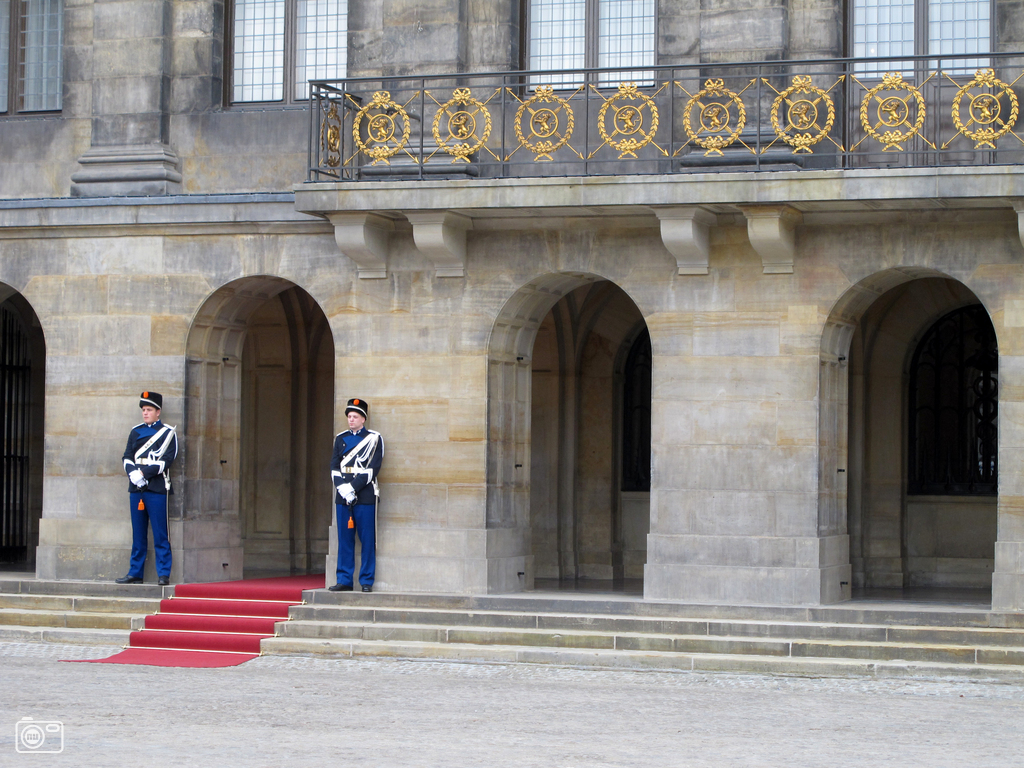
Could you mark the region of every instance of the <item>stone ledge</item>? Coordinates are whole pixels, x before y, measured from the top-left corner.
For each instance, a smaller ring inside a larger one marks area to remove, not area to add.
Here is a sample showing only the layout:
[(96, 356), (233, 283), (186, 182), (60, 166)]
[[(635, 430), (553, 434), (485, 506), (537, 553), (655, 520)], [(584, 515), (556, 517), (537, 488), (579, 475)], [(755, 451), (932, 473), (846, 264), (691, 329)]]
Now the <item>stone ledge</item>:
[(1024, 198), (1024, 167), (1018, 166), (961, 167), (762, 172), (467, 180), (438, 180), (308, 183), (295, 187), (296, 210), (318, 215), (339, 211), (454, 211), (472, 218), (554, 216), (600, 217), (633, 213), (651, 215), (655, 209), (667, 206), (707, 206), (712, 213), (737, 213), (741, 206), (789, 204), (801, 212), (908, 210), (940, 210), (950, 208), (1012, 208), (1014, 199)]
[(0, 239), (93, 237), (176, 233), (189, 234), (291, 233), (330, 234), (334, 228), (322, 217), (295, 211), (294, 197), (290, 192), (271, 195), (183, 195), (158, 198), (62, 198), (0, 201)]

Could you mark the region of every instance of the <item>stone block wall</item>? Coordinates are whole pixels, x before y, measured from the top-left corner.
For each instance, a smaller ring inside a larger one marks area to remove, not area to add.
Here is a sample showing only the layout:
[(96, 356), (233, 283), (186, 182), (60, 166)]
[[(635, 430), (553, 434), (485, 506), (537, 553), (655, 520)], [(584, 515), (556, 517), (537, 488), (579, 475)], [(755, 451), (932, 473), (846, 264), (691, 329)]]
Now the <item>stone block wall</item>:
[[(1014, 558), (1024, 534), (1015, 528), (1016, 468), (1017, 329), (1024, 326), (1022, 252), (1014, 215), (1005, 209), (944, 214), (806, 214), (799, 229), (792, 274), (766, 274), (740, 215), (721, 213), (712, 232), (708, 275), (679, 275), (653, 215), (543, 219), (478, 218), (468, 233), (465, 278), (437, 278), (403, 220), (396, 221), (385, 279), (359, 279), (356, 265), (338, 251), (328, 223), (294, 211), (292, 202), (182, 203), (159, 205), (70, 204), (60, 207), (6, 209), (0, 244), (0, 280), (18, 291), (38, 315), (47, 345), (46, 448), (40, 575), (64, 578), (118, 576), (129, 545), (121, 451), (142, 388), (165, 393), (167, 422), (186, 424), (171, 517), (181, 524), (177, 578), (213, 578), (222, 562), (237, 563), (240, 522), (229, 506), (190, 501), (190, 451), (186, 398), (188, 340), (215, 292), (231, 283), (258, 292), (271, 274), (308, 292), (328, 319), (335, 349), (335, 431), (348, 396), (365, 397), (372, 405), (371, 425), (385, 434), (387, 449), (380, 517), (380, 588), (472, 592), (518, 590), (532, 581), (531, 466), (529, 363), (535, 333), (549, 308), (573, 287), (611, 280), (633, 301), (651, 334), (653, 350), (652, 486), (644, 591), (651, 597), (715, 602), (818, 603), (843, 599), (851, 581), (846, 503), (833, 473), (845, 459), (841, 432), (822, 431), (822, 362), (831, 322), (860, 322), (843, 297), (882, 295), (889, 285), (935, 275), (951, 277), (986, 304), (999, 335), (1001, 388), (999, 533), (994, 555), (996, 594), (1001, 605), (1013, 605), (1021, 578)], [(202, 435), (233, 434), (237, 424), (218, 415)], [(580, 542), (605, 540), (584, 513)], [(505, 354), (510, 378), (490, 375)]]

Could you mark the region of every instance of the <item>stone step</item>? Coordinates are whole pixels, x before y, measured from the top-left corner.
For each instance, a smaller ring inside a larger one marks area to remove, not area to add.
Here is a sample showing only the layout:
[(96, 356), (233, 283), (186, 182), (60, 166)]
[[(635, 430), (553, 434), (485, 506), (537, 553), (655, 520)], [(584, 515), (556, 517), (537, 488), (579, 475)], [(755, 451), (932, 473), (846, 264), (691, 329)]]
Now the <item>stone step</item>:
[(126, 629), (84, 628), (38, 626), (0, 625), (0, 641), (9, 642), (49, 642), (63, 644), (116, 645), (127, 646), (130, 632)]
[(134, 615), (130, 613), (108, 613), (93, 611), (77, 612), (73, 610), (39, 610), (0, 608), (0, 626), (27, 626), (81, 628), (112, 629), (131, 630)]
[(16, 594), (0, 593), (0, 609), (11, 609), (57, 611), (113, 613), (137, 613), (142, 614), (154, 612), (159, 608), (160, 598), (124, 596), (57, 595), (22, 593)]
[(697, 635), (668, 635), (664, 634), (505, 628), (493, 627), (463, 627), (330, 621), (292, 620), (278, 627), (279, 636), (293, 638), (333, 639), (396, 642), (422, 642), (438, 644), (490, 645), (613, 650), (686, 654), (720, 654), (786, 657), (824, 657), (880, 661), (901, 660), (975, 665), (981, 652), (989, 652), (988, 663), (1016, 664), (1015, 657), (1024, 658), (1024, 648), (979, 648), (967, 645), (947, 645), (907, 642), (843, 642), (832, 639), (804, 640)]
[(525, 612), (469, 611), (308, 604), (293, 607), (288, 614), (294, 620), (400, 625), (423, 624), (450, 627), (476, 627), (654, 634), (665, 635), (692, 635), (767, 638), (780, 640), (819, 639), (871, 642), (917, 643), (949, 645), (1024, 647), (1024, 630), (980, 627), (890, 626), (796, 622), (737, 621), (679, 618), (675, 619)]
[(338, 657), (382, 657), (484, 663), (528, 663), (578, 667), (771, 674), (819, 677), (878, 677), (968, 678), (974, 680), (1024, 684), (1024, 667), (999, 664), (971, 664), (900, 660), (882, 661), (820, 657), (787, 657), (746, 654), (691, 654), (644, 651), (596, 649), (573, 649), (542, 647), (393, 641), (377, 641), (279, 636), (261, 640), (261, 652), (266, 655), (296, 655)]
[(44, 580), (31, 578), (21, 579), (9, 578), (0, 578), (0, 594), (8, 595), (15, 594), (31, 594), (53, 596), (121, 597), (159, 599), (173, 595), (173, 586), (161, 587), (154, 583), (134, 584), (117, 584), (113, 582), (87, 581)]
[(706, 620), (845, 625), (965, 627), (1024, 629), (1024, 613), (1011, 613), (959, 606), (928, 606), (916, 603), (895, 608), (866, 607), (858, 602), (816, 607), (712, 605), (653, 601), (636, 598), (619, 598), (571, 596), (561, 597), (531, 593), (474, 596), (376, 592), (368, 594), (356, 592), (330, 592), (326, 590), (308, 590), (302, 594), (307, 605), (356, 607), (373, 609), (396, 608), (482, 612), (539, 613), (677, 619), (681, 618)]

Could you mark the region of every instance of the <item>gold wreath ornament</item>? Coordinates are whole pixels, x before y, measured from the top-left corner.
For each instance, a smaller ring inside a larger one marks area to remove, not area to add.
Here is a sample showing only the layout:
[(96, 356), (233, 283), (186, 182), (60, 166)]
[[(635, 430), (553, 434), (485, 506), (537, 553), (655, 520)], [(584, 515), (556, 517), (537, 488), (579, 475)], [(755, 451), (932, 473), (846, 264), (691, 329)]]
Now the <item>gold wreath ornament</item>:
[[(975, 149), (990, 148), (995, 150), (995, 141), (1004, 136), (1012, 130), (1019, 114), (1018, 99), (1013, 89), (1007, 84), (996, 77), (993, 69), (978, 69), (974, 79), (959, 89), (952, 103), (952, 118), (957, 131), (975, 142)], [(968, 99), (967, 110), (969, 118), (965, 124), (962, 119), (963, 108), (962, 103), (965, 97)], [(1002, 99), (1004, 95), (1009, 103), (1009, 110), (1004, 116)], [(978, 93), (972, 93), (972, 89), (988, 88)], [(971, 131), (971, 125), (979, 126)]]
[[(487, 142), (492, 129), (492, 118), (485, 104), (472, 96), (470, 89), (460, 88), (454, 91), (451, 99), (440, 106), (433, 119), (432, 132), (435, 140), (442, 150), (453, 157), (453, 163), (461, 160), (465, 162)], [(483, 131), (478, 133), (480, 117), (483, 118)], [(442, 120), (446, 123), (442, 129)]]
[[(835, 107), (833, 101), (826, 91), (813, 86), (810, 76), (797, 75), (793, 79), (791, 86), (780, 92), (772, 104), (770, 111), (771, 124), (778, 138), (793, 148), (793, 154), (802, 153), (813, 153), (811, 147), (822, 141), (829, 133), (835, 123)], [(779, 119), (785, 104), (785, 126)], [(819, 125), (822, 110), (826, 113), (824, 123)]]
[[(926, 116), (926, 107), (924, 98), (918, 88), (903, 80), (901, 73), (885, 73), (882, 83), (868, 90), (861, 103), (860, 116), (862, 126), (867, 134), (883, 145), (883, 151), (898, 150), (903, 152), (903, 145), (919, 133)], [(869, 118), (869, 107), (876, 102), (877, 122), (873, 124)], [(916, 107), (916, 117), (912, 125), (909, 119)], [(905, 133), (903, 127), (908, 129)], [(905, 98), (901, 94), (906, 93)]]
[[(659, 113), (655, 102), (647, 95), (639, 92), (635, 83), (621, 83), (618, 88), (618, 93), (605, 101), (598, 113), (598, 129), (604, 143), (619, 151), (619, 159), (630, 157), (637, 158), (636, 152), (652, 142), (659, 128)], [(607, 125), (608, 110), (613, 112), (613, 129), (609, 131)], [(644, 127), (644, 118), (645, 110), (650, 113), (649, 126)]]
[[(723, 79), (710, 79), (705, 82), (703, 89), (692, 96), (687, 102), (684, 108), (684, 128), (690, 140), (695, 144), (705, 149), (705, 156), (723, 155), (722, 150), (732, 144), (740, 135), (745, 125), (746, 115), (744, 106), (739, 94), (725, 88)], [(694, 129), (692, 117), (696, 108), (699, 108), (698, 119), (699, 129)], [(732, 113), (734, 107), (736, 112), (735, 120)]]
[(341, 156), (340, 138), (341, 134), (341, 123), (336, 103), (331, 101), (321, 126), (321, 145), (327, 153), (323, 163), (328, 167), (334, 168), (340, 166)]
[[(392, 100), (390, 93), (386, 91), (378, 91), (373, 94), (371, 101), (357, 112), (353, 122), (353, 136), (355, 144), (364, 154), (373, 159), (372, 166), (380, 162), (390, 164), (389, 160), (401, 152), (407, 144), (411, 133), (410, 119), (403, 106)], [(401, 138), (395, 138), (399, 128), (397, 117), (401, 120)], [(361, 127), (366, 120), (365, 139)]]
[[(535, 154), (535, 161), (552, 160), (552, 154), (569, 142), (574, 128), (574, 114), (568, 101), (555, 94), (552, 86), (538, 86), (536, 93), (529, 99), (523, 102), (517, 110), (513, 122), (514, 131), (519, 144)], [(525, 138), (522, 127), (523, 119), (528, 111), (529, 139)], [(563, 111), (566, 123), (563, 131), (560, 115)]]

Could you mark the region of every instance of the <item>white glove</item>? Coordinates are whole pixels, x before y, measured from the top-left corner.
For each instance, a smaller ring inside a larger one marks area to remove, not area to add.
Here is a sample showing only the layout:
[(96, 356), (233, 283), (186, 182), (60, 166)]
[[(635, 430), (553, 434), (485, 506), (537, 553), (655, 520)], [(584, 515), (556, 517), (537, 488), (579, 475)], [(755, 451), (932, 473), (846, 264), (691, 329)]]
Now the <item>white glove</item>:
[(129, 480), (135, 485), (140, 488), (145, 487), (148, 483), (140, 469), (134, 469), (129, 475)]
[(356, 494), (351, 484), (346, 483), (338, 486), (339, 493), (348, 505), (354, 503), (356, 499)]

